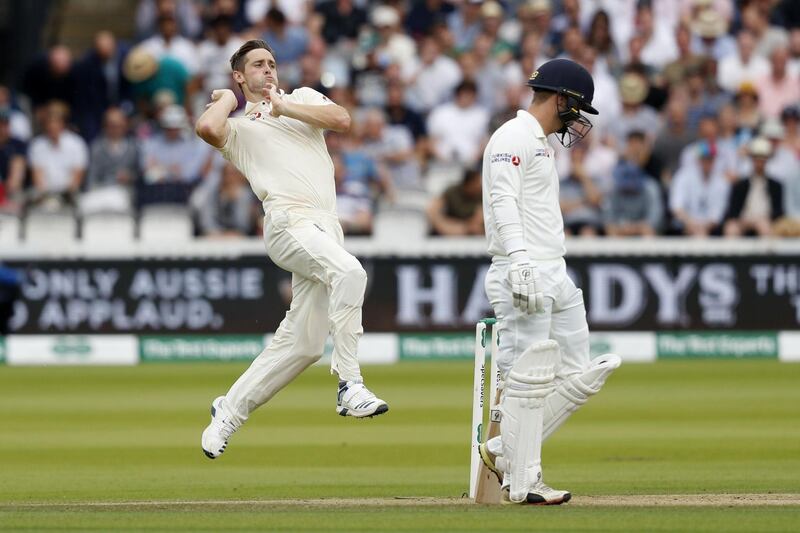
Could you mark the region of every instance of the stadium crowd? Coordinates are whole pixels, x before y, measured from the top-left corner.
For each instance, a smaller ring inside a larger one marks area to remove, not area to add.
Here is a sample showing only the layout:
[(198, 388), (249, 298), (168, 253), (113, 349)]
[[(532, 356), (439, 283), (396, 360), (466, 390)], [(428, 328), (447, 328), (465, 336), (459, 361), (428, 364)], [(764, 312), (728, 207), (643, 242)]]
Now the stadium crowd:
[(328, 133), (327, 140), (334, 164), (340, 218), (346, 233), (368, 235), (381, 211), (403, 208), (425, 213), (432, 235), (482, 235), (480, 160), (490, 133), (530, 102), (532, 94), (524, 83), (537, 66), (551, 57), (568, 57), (584, 65), (595, 78), (594, 106), (601, 111), (588, 138), (569, 151), (552, 141), (561, 182), (561, 202), (568, 233), (581, 236), (722, 235), (800, 236), (800, 2), (791, 0), (411, 0), (139, 0), (131, 43), (100, 30), (91, 49), (79, 53), (55, 44), (28, 66), (15, 87), (0, 87), (0, 210), (23, 217), (34, 210), (73, 210), (78, 218), (103, 209), (134, 213), (151, 204), (185, 204), (192, 211), (196, 234), (211, 237), (254, 235), (260, 231), (260, 206), (242, 175), (193, 134), (193, 120), (202, 112), (213, 88), (231, 87), (229, 57), (247, 38), (264, 38), (274, 49), (283, 90), (310, 85), (350, 111), (354, 125), (348, 133)]

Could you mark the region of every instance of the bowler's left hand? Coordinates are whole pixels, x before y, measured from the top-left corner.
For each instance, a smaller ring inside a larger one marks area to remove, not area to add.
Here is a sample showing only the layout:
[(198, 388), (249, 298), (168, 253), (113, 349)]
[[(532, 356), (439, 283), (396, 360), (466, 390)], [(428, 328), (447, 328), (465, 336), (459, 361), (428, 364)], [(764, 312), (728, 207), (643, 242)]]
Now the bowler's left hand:
[(270, 114), (275, 117), (278, 117), (284, 114), (287, 103), (285, 102), (283, 98), (278, 92), (276, 87), (271, 84), (266, 84), (262, 89), (262, 94), (266, 101), (271, 104), (271, 109)]

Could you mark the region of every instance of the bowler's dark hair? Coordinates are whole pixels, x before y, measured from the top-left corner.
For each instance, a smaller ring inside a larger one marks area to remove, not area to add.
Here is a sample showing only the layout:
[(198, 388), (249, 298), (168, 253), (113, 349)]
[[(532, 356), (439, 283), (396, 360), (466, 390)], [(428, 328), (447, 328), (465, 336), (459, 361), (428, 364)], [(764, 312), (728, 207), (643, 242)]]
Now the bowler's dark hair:
[(231, 70), (242, 72), (244, 71), (246, 56), (250, 51), (257, 49), (264, 49), (271, 53), (274, 57), (273, 49), (268, 45), (266, 41), (259, 39), (254, 39), (246, 42), (231, 56), (230, 61)]

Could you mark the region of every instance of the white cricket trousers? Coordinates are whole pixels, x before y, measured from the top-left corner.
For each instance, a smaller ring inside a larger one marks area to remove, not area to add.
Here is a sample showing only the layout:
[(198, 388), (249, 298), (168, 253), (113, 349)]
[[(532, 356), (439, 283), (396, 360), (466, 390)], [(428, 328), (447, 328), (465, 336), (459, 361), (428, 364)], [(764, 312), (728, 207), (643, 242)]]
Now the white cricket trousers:
[(268, 256), (278, 266), (292, 273), (292, 299), (290, 307), (270, 343), (231, 387), (225, 398), (225, 407), (239, 425), (245, 422), (251, 412), (266, 402), (309, 366), (321, 358), (327, 336), (331, 332), (334, 346), (330, 370), (344, 380), (361, 380), (361, 375), (357, 355), (357, 345), (362, 333), (362, 308), (367, 279), (366, 273), (357, 259), (343, 248), (343, 233), (336, 215), (314, 210), (289, 210), (271, 209), (264, 221), (264, 237)]
[(512, 301), (512, 291), (508, 279), (509, 262), (494, 260), (485, 278), (485, 289), (497, 319), (499, 336), (498, 367), (502, 376), (506, 376), (516, 360), (533, 344), (550, 339), (556, 340), (561, 347), (562, 361), (556, 373), (556, 384), (573, 375), (582, 373), (590, 361), (589, 344), (589, 333), (582, 293), (567, 275), (565, 261), (561, 258), (556, 260), (534, 261), (538, 267), (545, 307), (543, 312), (529, 314), (514, 307)]

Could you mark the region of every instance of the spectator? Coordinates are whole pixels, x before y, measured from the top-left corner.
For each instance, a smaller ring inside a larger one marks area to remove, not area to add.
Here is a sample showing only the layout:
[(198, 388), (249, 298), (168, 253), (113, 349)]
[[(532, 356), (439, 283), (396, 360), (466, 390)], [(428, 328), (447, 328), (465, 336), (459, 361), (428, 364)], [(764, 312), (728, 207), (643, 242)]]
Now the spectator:
[(324, 23), (322, 27), (322, 36), (329, 45), (333, 45), (343, 41), (355, 42), (361, 29), (367, 22), (366, 10), (356, 5), (355, 0), (327, 0), (317, 5), (317, 12), (322, 15)]
[(504, 64), (513, 57), (514, 47), (510, 42), (507, 42), (500, 32), (504, 17), (504, 8), (496, 1), (490, 0), (481, 5), (482, 29), (481, 36), (488, 40), (489, 48), (484, 55), (488, 56), (484, 60), (488, 59), (489, 56), (500, 64)]
[(381, 110), (371, 109), (364, 115), (363, 132), (363, 149), (372, 159), (385, 167), (390, 174), (392, 183), (395, 189), (402, 190), (423, 190), (418, 162), (415, 156), (413, 137), (406, 127), (401, 125), (395, 126), (387, 126), (385, 114)]
[(399, 65), (401, 72), (408, 72), (415, 63), (417, 54), (416, 42), (402, 32), (400, 15), (395, 8), (388, 6), (378, 6), (372, 11), (371, 20), (376, 30), (375, 35), (376, 41), (373, 52), (376, 57), (377, 63), (382, 69), (391, 64)]
[(698, 127), (700, 118), (705, 115), (717, 115), (721, 106), (729, 100), (724, 93), (717, 92), (715, 87), (710, 88), (706, 83), (713, 79), (708, 74), (706, 68), (708, 64), (689, 67), (687, 71), (686, 85), (689, 97), (687, 114), (689, 127), (690, 131), (696, 131)]
[(750, 142), (748, 151), (752, 160), (753, 170), (749, 177), (738, 182), (732, 188), (729, 201), (729, 207), (725, 217), (724, 234), (729, 237), (737, 237), (745, 235), (768, 236), (772, 234), (772, 223), (783, 216), (783, 189), (780, 183), (769, 177), (766, 173), (766, 164), (772, 153), (772, 146), (767, 139), (759, 137)]
[(689, 71), (700, 68), (704, 61), (703, 56), (693, 53), (691, 47), (691, 34), (689, 29), (685, 24), (680, 24), (675, 31), (675, 40), (677, 48), (677, 56), (675, 60), (666, 65), (663, 71), (663, 75), (667, 82), (671, 86), (677, 86), (684, 83), (688, 75)]
[(714, 159), (714, 163), (716, 167), (715, 172), (721, 172), (727, 177), (729, 181), (735, 181), (739, 175), (738, 168), (738, 159), (736, 151), (731, 149), (731, 145), (721, 142), (719, 123), (717, 117), (712, 114), (707, 114), (701, 117), (698, 128), (697, 141), (685, 147), (681, 154), (680, 161), (681, 166), (699, 165), (698, 154), (702, 153), (699, 145), (700, 141), (705, 141), (710, 144), (716, 146), (717, 151)]
[(754, 85), (749, 82), (744, 82), (740, 86), (735, 96), (734, 102), (737, 113), (737, 128), (741, 135), (745, 135), (749, 138), (755, 137), (762, 119), (758, 103), (758, 93)]
[(663, 210), (661, 191), (655, 178), (646, 174), (639, 163), (644, 158), (646, 151), (646, 137), (643, 132), (633, 131), (628, 136), (625, 151), (625, 158), (618, 163), (613, 172), (614, 184), (604, 207), (605, 233), (610, 236), (655, 236), (662, 224)]
[(129, 134), (128, 120), (125, 114), (120, 108), (112, 107), (107, 110), (104, 115), (104, 129), (102, 135), (95, 139), (91, 146), (89, 168), (86, 181), (87, 189), (90, 190), (112, 186), (130, 189), (138, 177), (139, 152), (136, 142)]
[(0, 84), (0, 109), (6, 110), (9, 115), (10, 136), (26, 142), (31, 138), (32, 132), (30, 121), (25, 113), (15, 106), (8, 87)]
[(643, 39), (643, 46), (641, 52), (641, 61), (645, 64), (660, 69), (678, 57), (678, 50), (676, 46), (674, 35), (667, 30), (662, 24), (654, 24), (652, 8), (649, 3), (643, 2), (638, 4), (636, 12), (636, 24), (638, 35)]
[(199, 11), (194, 0), (140, 0), (136, 13), (136, 25), (137, 33), (140, 38), (148, 38), (156, 33), (158, 21), (162, 16), (168, 16), (176, 19), (178, 23), (180, 34), (190, 38), (198, 37), (203, 29)]
[(533, 33), (540, 36), (541, 40), (541, 47), (543, 55), (548, 58), (555, 57), (559, 51), (560, 39), (560, 34), (556, 33), (551, 24), (553, 11), (551, 0), (531, 0), (519, 8), (519, 17), (523, 31), (522, 32), (523, 39), (528, 34)]
[(388, 123), (392, 125), (398, 125), (406, 127), (418, 144), (424, 142), (426, 135), (425, 122), (421, 115), (408, 107), (405, 102), (405, 94), (404, 87), (401, 82), (396, 82), (388, 85), (387, 90), (387, 100), (385, 110), (388, 117)]
[(771, 74), (760, 77), (756, 84), (759, 95), (759, 104), (762, 115), (767, 118), (777, 118), (785, 107), (795, 104), (800, 100), (800, 74), (788, 70), (788, 49), (783, 46), (777, 46), (770, 54)]
[(142, 42), (140, 46), (151, 54), (157, 61), (165, 57), (170, 57), (180, 62), (190, 75), (196, 74), (199, 67), (196, 47), (193, 42), (180, 35), (178, 29), (178, 23), (176, 17), (172, 15), (161, 15), (158, 19), (158, 33)]
[(574, 146), (569, 153), (571, 161), (570, 167), (571, 171), (565, 180), (560, 183), (560, 203), (564, 221), (565, 233), (568, 235), (595, 236), (599, 234), (602, 228), (602, 214), (601, 209), (603, 197), (599, 187), (594, 182), (587, 168), (587, 161), (588, 147), (585, 141)]
[(65, 128), (68, 110), (63, 103), (51, 103), (46, 109), (44, 117), (44, 133), (33, 140), (30, 145), (28, 157), (31, 168), (31, 176), (36, 195), (36, 200), (46, 200), (56, 206), (74, 203), (75, 197), (82, 185), (88, 163), (88, 150), (83, 138)]
[(756, 54), (767, 57), (777, 45), (784, 45), (787, 41), (787, 34), (786, 29), (770, 25), (767, 15), (759, 6), (759, 2), (751, 2), (744, 6), (741, 12), (741, 21), (742, 27), (747, 29), (753, 33), (756, 39)]
[(503, 93), (498, 89), (504, 86), (504, 76), (502, 66), (491, 53), (492, 47), (492, 39), (485, 34), (481, 34), (475, 39), (472, 51), (463, 53), (459, 58), (459, 62), (462, 67), (463, 79), (474, 81), (478, 89), (478, 98), (480, 105), (484, 107), (491, 112), (495, 112), (501, 108), (503, 103)]
[(648, 94), (648, 83), (639, 73), (628, 72), (620, 79), (620, 93), (622, 101), (622, 112), (617, 121), (609, 125), (609, 131), (614, 136), (617, 147), (624, 147), (629, 134), (633, 131), (649, 132), (653, 137), (660, 127), (661, 120), (658, 114), (650, 107), (643, 103)]
[(184, 108), (177, 105), (170, 105), (163, 109), (159, 117), (159, 123), (163, 131), (144, 141), (140, 156), (140, 164), (143, 174), (137, 193), (137, 205), (153, 203), (186, 203), (195, 185), (210, 172), (213, 153), (194, 135), (187, 134), (188, 120)]
[(781, 114), (781, 121), (784, 127), (784, 145), (800, 159), (800, 102), (798, 104), (784, 108)]
[(692, 43), (692, 51), (696, 54), (712, 58), (718, 62), (725, 58), (736, 54), (736, 44), (733, 38), (727, 34), (728, 28), (728, 23), (714, 8), (706, 8), (699, 11), (692, 21), (691, 26), (694, 35)]
[(662, 169), (662, 173), (659, 177), (663, 184), (668, 185), (677, 169), (683, 149), (694, 140), (694, 136), (688, 129), (685, 103), (676, 90), (666, 105), (665, 121), (654, 142), (653, 155)]
[(266, 30), (262, 37), (273, 48), (275, 59), (281, 63), (283, 69), (295, 63), (305, 54), (308, 48), (309, 38), (304, 27), (290, 25), (284, 13), (280, 9), (273, 7), (266, 13)]
[(140, 111), (145, 115), (150, 110), (155, 95), (167, 91), (172, 94), (174, 102), (180, 105), (184, 104), (187, 94), (187, 88), (190, 77), (188, 72), (180, 62), (170, 57), (164, 57), (159, 61), (149, 52), (140, 46), (132, 50), (127, 56), (123, 66), (124, 75), (132, 83), (132, 95)]
[(480, 171), (476, 169), (471, 169), (464, 172), (464, 176), (462, 182), (448, 188), (439, 196), (432, 201), (427, 210), (428, 218), (434, 235), (447, 236), (484, 235), (484, 226), (482, 204), (482, 183)]
[(203, 236), (213, 238), (234, 238), (252, 235), (255, 217), (254, 202), (254, 196), (243, 175), (230, 163), (226, 162), (223, 167), (221, 179), (218, 185), (211, 193), (206, 196), (205, 201), (197, 214), (200, 232)]
[(462, 79), (462, 74), (456, 61), (442, 54), (439, 43), (432, 37), (427, 37), (422, 40), (418, 64), (405, 76), (409, 84), (408, 104), (415, 112), (425, 113), (448, 100), (454, 89)]
[(606, 73), (616, 77), (622, 72), (622, 63), (619, 52), (612, 38), (609, 14), (605, 11), (599, 8), (593, 15), (590, 23), (587, 40), (590, 49), (592, 49), (596, 52), (597, 58), (598, 70), (604, 70)]
[[(763, 124), (760, 131), (761, 136), (769, 140), (772, 147), (772, 154), (766, 166), (766, 174), (782, 184), (787, 184), (792, 178), (800, 173), (800, 158), (799, 154), (786, 144), (786, 130), (783, 124), (776, 119), (769, 119)], [(746, 165), (748, 173), (750, 170), (750, 165)]]
[(727, 209), (727, 204), (730, 192), (730, 185), (725, 176), (714, 163), (717, 152), (716, 145), (702, 140), (697, 146), (699, 165), (690, 165), (679, 168), (671, 184), (669, 201), (670, 209), (676, 229), (685, 235), (699, 237), (719, 234), (721, 230), (720, 225)]
[(100, 131), (104, 113), (111, 105), (132, 107), (129, 82), (122, 76), (122, 67), (125, 51), (119, 46), (113, 34), (109, 31), (100, 31), (95, 36), (93, 48), (76, 64), (75, 75), (80, 85), (76, 93), (73, 120), (82, 136), (90, 143)]
[(617, 81), (604, 68), (598, 68), (596, 60), (597, 53), (591, 46), (584, 46), (578, 62), (592, 74), (595, 89), (593, 101), (595, 108), (599, 110), (599, 115), (591, 117), (593, 124), (604, 132), (608, 130), (609, 125), (616, 122), (622, 111)]
[(448, 162), (457, 162), (465, 166), (472, 166), (480, 158), (486, 136), (489, 119), (488, 111), (476, 104), (477, 94), (477, 88), (474, 82), (464, 80), (456, 89), (454, 102), (437, 107), (428, 117), (428, 131), (430, 136), (432, 152), (437, 160)]
[(368, 235), (372, 233), (373, 213), (369, 188), (364, 182), (352, 178), (352, 174), (348, 174), (348, 168), (344, 160), (343, 152), (332, 152), (331, 156), (334, 166), (334, 174), (336, 190), (336, 200), (337, 214), (344, 233), (350, 235)]
[(233, 20), (230, 16), (220, 15), (209, 22), (210, 35), (197, 46), (197, 54), (199, 67), (197, 73), (197, 82), (202, 90), (200, 95), (204, 105), (207, 101), (212, 91), (218, 89), (229, 88), (231, 84), (231, 75), (230, 58), (241, 45), (243, 41), (233, 33)]
[(46, 111), (47, 105), (54, 100), (64, 101), (68, 106), (72, 106), (76, 87), (74, 74), (72, 53), (65, 45), (55, 45), (48, 50), (47, 55), (33, 62), (24, 74), (22, 85), (22, 92), (30, 98), (32, 108), (36, 123), (40, 123)]
[(455, 37), (455, 41), (456, 49), (460, 52), (471, 49), (474, 41), (481, 31), (481, 14), (480, 9), (484, 0), (465, 0), (457, 6), (456, 10), (447, 17), (447, 24), (450, 30)]
[(736, 52), (725, 57), (720, 60), (717, 71), (717, 83), (723, 89), (731, 93), (736, 93), (744, 82), (753, 83), (770, 73), (770, 64), (765, 58), (755, 53), (756, 40), (752, 32), (746, 29), (741, 29), (737, 36), (737, 48)]
[(581, 53), (586, 45), (583, 38), (583, 35), (580, 29), (576, 24), (565, 28), (561, 35), (560, 44), (561, 52), (558, 57), (569, 59), (576, 61), (580, 60)]
[(328, 131), (325, 136), (330, 154), (337, 154), (341, 157), (343, 183), (342, 188), (343, 193), (353, 196), (362, 197), (372, 200), (382, 197), (392, 202), (394, 195), (394, 188), (390, 175), (384, 166), (373, 159), (353, 132), (343, 133)]
[(11, 115), (9, 108), (0, 108), (0, 211), (17, 211), (26, 170), (26, 147), (24, 142), (12, 136), (10, 124)]

